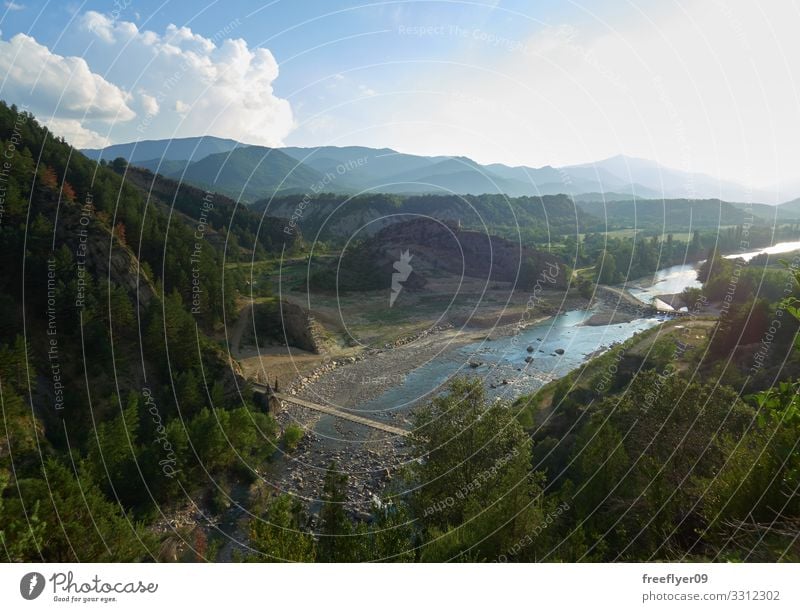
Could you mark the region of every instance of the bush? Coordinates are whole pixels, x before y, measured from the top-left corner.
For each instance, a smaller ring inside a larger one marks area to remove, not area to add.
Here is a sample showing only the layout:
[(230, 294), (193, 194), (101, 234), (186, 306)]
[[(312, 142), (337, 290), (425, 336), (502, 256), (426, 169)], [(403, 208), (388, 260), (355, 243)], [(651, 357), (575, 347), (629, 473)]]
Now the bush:
[(290, 452), (296, 449), (299, 443), (302, 439), (304, 435), (304, 430), (299, 426), (291, 423), (285, 430), (283, 434), (283, 443), (286, 450)]

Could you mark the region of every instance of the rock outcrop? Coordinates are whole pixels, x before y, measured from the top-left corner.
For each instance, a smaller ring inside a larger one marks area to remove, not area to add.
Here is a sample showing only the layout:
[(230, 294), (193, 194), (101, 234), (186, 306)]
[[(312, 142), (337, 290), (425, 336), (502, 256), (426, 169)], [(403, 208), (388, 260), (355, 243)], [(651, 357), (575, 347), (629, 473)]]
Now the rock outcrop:
[(64, 243), (75, 256), (78, 266), (85, 265), (88, 274), (95, 279), (106, 279), (126, 289), (132, 300), (147, 307), (156, 294), (152, 280), (145, 275), (135, 254), (132, 249), (117, 239), (112, 240), (111, 230), (96, 218), (93, 207), (85, 204), (81, 206), (73, 203), (61, 206), (59, 223), (57, 229), (59, 242)]

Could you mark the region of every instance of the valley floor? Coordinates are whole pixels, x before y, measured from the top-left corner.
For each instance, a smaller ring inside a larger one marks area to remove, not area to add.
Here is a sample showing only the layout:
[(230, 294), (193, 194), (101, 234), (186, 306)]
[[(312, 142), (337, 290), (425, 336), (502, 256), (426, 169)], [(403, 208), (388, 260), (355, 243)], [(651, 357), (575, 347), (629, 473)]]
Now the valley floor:
[[(458, 287), (444, 277), (423, 295), (408, 291), (392, 310), (387, 307), (386, 291), (351, 293), (340, 295), (284, 293), (281, 298), (303, 308), (313, 305), (309, 314), (323, 328), (326, 341), (318, 353), (275, 344), (260, 347), (248, 345), (246, 330), (252, 315), (248, 304), (244, 305), (230, 336), (233, 351), (246, 378), (271, 384), (277, 381), (280, 391), (309, 401), (356, 413), (371, 402), (368, 417), (410, 430), (413, 404), (405, 407), (389, 403), (390, 409), (375, 405), (375, 399), (406, 381), (406, 376), (440, 356), (475, 342), (515, 335), (525, 328), (565, 311), (591, 309), (593, 314), (583, 325), (604, 325), (625, 323), (642, 316), (641, 304), (627, 293), (624, 300), (610, 290), (598, 292), (591, 304), (575, 291), (543, 290), (533, 301), (527, 293), (511, 291), (510, 284), (496, 284), (488, 288), (469, 279)], [(367, 515), (373, 502), (385, 492), (387, 482), (397, 474), (409, 457), (409, 440), (302, 407), (286, 406), (275, 416), (284, 431), (289, 425), (300, 425), (306, 436), (294, 452), (280, 455), (263, 478), (275, 490), (293, 493), (314, 511), (319, 505), (326, 468), (335, 460), (338, 468), (351, 476), (348, 492), (348, 506), (355, 515)], [(471, 370), (467, 363), (462, 371), (468, 375)], [(454, 290), (459, 299), (449, 297)]]
[[(341, 339), (341, 330), (330, 324), (332, 317), (323, 300), (313, 300), (322, 308), (312, 313), (316, 321), (329, 323), (324, 327), (333, 339), (320, 355), (293, 347), (272, 345), (267, 347), (239, 346), (237, 353), (244, 375), (250, 379), (273, 384), (277, 378), (280, 390), (313, 402), (353, 411), (403, 382), (408, 374), (441, 355), (477, 341), (510, 336), (559, 312), (588, 306), (588, 301), (576, 295), (547, 290), (537, 308), (528, 309), (528, 295), (514, 293), (505, 300), (492, 295), (468, 316), (458, 309), (454, 321), (443, 322), (438, 313), (439, 303), (428, 307), (409, 307), (414, 315), (399, 325), (375, 326), (371, 321), (381, 309), (386, 311), (385, 294), (348, 296), (346, 315), (357, 321), (350, 333), (371, 334), (378, 346), (349, 346)], [(382, 493), (388, 480), (400, 470), (408, 457), (408, 440), (302, 407), (286, 406), (276, 417), (282, 429), (294, 424), (303, 428), (306, 437), (292, 454), (282, 454), (264, 477), (270, 487), (296, 495), (313, 509), (318, 505), (326, 469), (334, 460), (339, 469), (350, 475), (348, 505), (354, 514), (368, 514), (371, 505)], [(369, 416), (401, 428), (410, 429), (410, 410), (371, 411)], [(250, 316), (245, 307), (241, 316)], [(494, 288), (498, 293), (507, 289)]]

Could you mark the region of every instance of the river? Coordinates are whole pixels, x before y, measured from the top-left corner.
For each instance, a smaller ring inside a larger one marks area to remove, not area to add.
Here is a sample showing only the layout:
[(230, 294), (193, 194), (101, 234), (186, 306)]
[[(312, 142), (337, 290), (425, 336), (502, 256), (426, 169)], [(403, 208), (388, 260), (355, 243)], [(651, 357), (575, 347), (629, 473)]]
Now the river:
[[(356, 405), (337, 407), (380, 421), (410, 429), (411, 410), (435, 397), (453, 376), (466, 375), (482, 378), (489, 398), (510, 400), (534, 392), (549, 382), (564, 376), (600, 352), (662, 322), (666, 316), (650, 316), (622, 324), (592, 326), (583, 324), (594, 312), (590, 309), (569, 311), (530, 326), (513, 336), (499, 336), (441, 350), (435, 357), (407, 372), (391, 372), (391, 361), (387, 362), (382, 373), (400, 381), (373, 398)], [(373, 493), (381, 490), (384, 473), (392, 472), (406, 460), (407, 447), (396, 437), (328, 415), (317, 415), (308, 424), (311, 436), (306, 445), (291, 456), (281, 454), (273, 466), (268, 482), (282, 490), (291, 490), (317, 507), (325, 471), (332, 460), (351, 476), (347, 497), (359, 511), (368, 512)], [(627, 283), (626, 288), (638, 298), (647, 302), (657, 295), (679, 292), (687, 286), (699, 286), (696, 277), (696, 263), (664, 268), (647, 278)], [(341, 385), (355, 384), (347, 374), (354, 365), (343, 365), (328, 374)], [(311, 386), (310, 400), (318, 401)]]
[[(384, 412), (407, 412), (411, 407), (432, 399), (453, 376), (466, 375), (482, 378), (490, 397), (511, 399), (535, 391), (549, 381), (562, 377), (586, 361), (592, 353), (624, 341), (636, 333), (657, 325), (664, 317), (641, 318), (629, 323), (603, 326), (590, 326), (581, 324), (593, 314), (591, 310), (574, 310), (556, 316), (527, 328), (516, 335), (475, 342), (446, 352), (422, 366), (410, 371), (402, 383), (390, 388), (378, 397), (359, 406), (357, 411), (369, 413), (372, 418), (380, 418)], [(532, 357), (529, 363), (525, 361), (526, 357)]]
[(800, 250), (800, 242), (783, 242), (760, 250), (726, 255), (723, 257), (730, 259), (740, 258), (745, 261), (749, 261), (756, 256), (764, 253), (771, 254), (776, 254), (787, 253), (793, 251)]
[[(355, 407), (351, 411), (375, 419), (398, 424), (396, 416), (407, 417), (410, 410), (437, 395), (453, 376), (466, 375), (482, 378), (490, 397), (510, 399), (534, 392), (548, 382), (564, 376), (600, 352), (662, 322), (665, 316), (654, 316), (637, 319), (629, 323), (600, 326), (582, 325), (594, 312), (590, 309), (568, 311), (526, 328), (517, 335), (499, 337), (445, 350), (436, 357), (398, 378), (401, 382), (389, 388), (380, 395)], [(625, 288), (633, 295), (647, 304), (658, 295), (677, 293), (688, 287), (700, 287), (696, 277), (697, 262), (660, 269), (651, 276), (626, 283)], [(788, 252), (800, 248), (800, 242), (779, 244), (757, 251), (726, 256), (749, 259), (762, 252), (777, 253)], [(316, 428), (319, 435), (328, 436), (333, 432), (333, 417), (322, 417)]]
[[(439, 393), (452, 377), (467, 375), (483, 379), (489, 397), (509, 400), (534, 392), (546, 383), (564, 376), (598, 353), (660, 323), (666, 318), (662, 315), (640, 318), (628, 323), (596, 326), (583, 325), (594, 313), (593, 309), (568, 311), (528, 327), (515, 335), (479, 341), (444, 351), (435, 358), (407, 373), (400, 383), (391, 387), (378, 396), (350, 410), (375, 419), (396, 423), (396, 415), (405, 415), (415, 406), (428, 401)], [(627, 289), (646, 303), (657, 294), (677, 292), (688, 286), (698, 286), (694, 263), (662, 269), (652, 276), (627, 285)], [(332, 418), (323, 417), (318, 424), (318, 434), (331, 435)]]
[[(679, 293), (688, 287), (700, 287), (701, 283), (697, 279), (697, 268), (697, 264), (686, 264), (673, 266), (659, 270), (652, 276), (627, 283), (625, 287), (633, 296), (646, 303), (650, 303), (659, 295)], [(670, 309), (669, 305), (658, 300), (656, 305), (662, 309)]]

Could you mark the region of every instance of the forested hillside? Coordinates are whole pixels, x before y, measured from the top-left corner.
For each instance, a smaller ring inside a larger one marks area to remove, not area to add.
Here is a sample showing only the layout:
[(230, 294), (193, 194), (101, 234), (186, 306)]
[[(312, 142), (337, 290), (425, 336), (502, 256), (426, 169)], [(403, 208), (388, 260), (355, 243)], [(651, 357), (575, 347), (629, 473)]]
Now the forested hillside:
[(566, 288), (571, 271), (566, 270), (562, 259), (546, 252), (523, 246), (513, 241), (476, 231), (463, 229), (452, 223), (444, 223), (428, 217), (399, 216), (407, 220), (387, 225), (372, 237), (354, 244), (344, 252), (341, 260), (310, 266), (309, 285), (312, 289), (340, 292), (385, 289), (390, 287), (394, 265), (401, 252), (414, 252), (414, 271), (409, 275), (406, 287), (414, 291), (426, 285), (426, 280), (443, 276), (479, 278), (491, 282), (507, 282), (522, 290), (535, 285), (538, 276), (546, 269), (549, 273), (553, 288)]
[(174, 509), (192, 500), (220, 512), (229, 505), (232, 483), (247, 482), (275, 448), (276, 427), (270, 417), (252, 408), (246, 387), (225, 350), (210, 336), (234, 305), (236, 274), (222, 275), (225, 253), (213, 237), (230, 231), (229, 258), (246, 254), (235, 245), (249, 239), (251, 230), (209, 212), (215, 196), (186, 191), (176, 193), (176, 215), (128, 181), (123, 182), (124, 164), (106, 165), (91, 161), (40, 126), (32, 116), (0, 103), (0, 146), (3, 150), (0, 231), (0, 386), (5, 434), (0, 449), (0, 533), (6, 560), (84, 561), (135, 561), (197, 554), (191, 529), (171, 532), (175, 541), (166, 548), (158, 527)]
[(312, 196), (289, 196), (262, 200), (252, 205), (253, 210), (263, 211), (271, 215), (293, 219), (304, 235), (326, 241), (347, 240), (355, 230), (360, 229), (361, 238), (372, 235), (388, 224), (406, 220), (414, 216), (427, 216), (444, 221), (460, 223), (463, 227), (528, 243), (546, 244), (563, 235), (575, 235), (580, 232), (603, 229), (601, 220), (582, 211), (565, 195), (534, 197), (509, 197), (502, 195), (457, 196), (449, 195), (406, 196), (386, 194), (368, 194), (350, 197), (328, 193)]
[(534, 462), (544, 473), (552, 496), (568, 505), (545, 560), (568, 559), (587, 561), (648, 560), (772, 561), (800, 559), (796, 536), (800, 521), (800, 469), (797, 443), (800, 433), (797, 393), (800, 370), (800, 347), (796, 346), (800, 284), (795, 259), (787, 266), (761, 258), (748, 263), (723, 258), (713, 250), (699, 272), (704, 287), (684, 291), (689, 315), (640, 334), (529, 397), (519, 398), (513, 405), (534, 442)]

